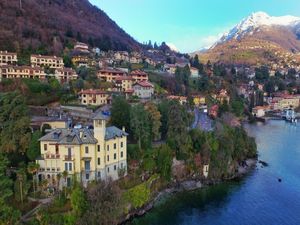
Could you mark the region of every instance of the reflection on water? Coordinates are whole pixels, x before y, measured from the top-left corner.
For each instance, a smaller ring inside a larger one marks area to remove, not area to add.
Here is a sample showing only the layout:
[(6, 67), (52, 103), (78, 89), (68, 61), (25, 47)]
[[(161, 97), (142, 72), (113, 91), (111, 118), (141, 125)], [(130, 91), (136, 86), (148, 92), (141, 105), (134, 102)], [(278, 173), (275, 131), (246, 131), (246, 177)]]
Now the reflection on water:
[[(259, 163), (257, 168), (240, 182), (231, 182), (193, 192), (179, 194), (167, 200), (159, 205), (145, 216), (134, 220), (129, 224), (138, 225), (177, 225), (211, 224), (238, 225), (242, 224), (251, 225), (259, 224), (264, 225), (275, 225), (279, 224), (300, 225), (300, 127), (281, 121), (270, 121), (266, 124), (248, 125), (246, 127), (250, 135), (256, 138), (258, 146), (259, 154), (260, 159), (267, 162), (270, 166), (262, 168)], [(280, 177), (282, 182), (277, 182)]]

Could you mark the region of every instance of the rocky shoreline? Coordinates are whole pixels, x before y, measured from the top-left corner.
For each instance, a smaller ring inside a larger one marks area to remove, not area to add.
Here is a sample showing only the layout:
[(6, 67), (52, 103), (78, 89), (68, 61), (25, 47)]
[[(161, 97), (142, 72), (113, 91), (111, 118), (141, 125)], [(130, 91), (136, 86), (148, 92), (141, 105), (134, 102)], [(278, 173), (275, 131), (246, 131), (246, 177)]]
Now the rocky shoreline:
[[(201, 188), (210, 186), (218, 184), (225, 181), (226, 180), (209, 180), (203, 181), (195, 179), (186, 180), (186, 181), (171, 183), (169, 187), (157, 193), (156, 197), (152, 199), (151, 200), (150, 202), (141, 208), (134, 211), (130, 213), (124, 218), (122, 220), (119, 224), (124, 225), (135, 218), (140, 217), (144, 215), (152, 209), (153, 209), (158, 202), (175, 194), (178, 193), (186, 191), (192, 191), (197, 190)], [(257, 159), (247, 159), (237, 168), (236, 173), (234, 176), (227, 180), (232, 180), (243, 177), (255, 168), (257, 163)]]

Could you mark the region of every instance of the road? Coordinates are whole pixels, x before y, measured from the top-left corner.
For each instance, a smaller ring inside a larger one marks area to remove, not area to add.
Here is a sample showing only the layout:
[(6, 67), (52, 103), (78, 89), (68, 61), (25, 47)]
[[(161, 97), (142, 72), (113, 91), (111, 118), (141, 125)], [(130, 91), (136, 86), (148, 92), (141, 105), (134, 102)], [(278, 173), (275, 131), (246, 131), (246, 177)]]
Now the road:
[(208, 113), (204, 113), (201, 109), (201, 112), (198, 107), (197, 109), (195, 106), (194, 113), (194, 121), (191, 127), (193, 129), (197, 129), (197, 128), (203, 131), (208, 132), (213, 130), (213, 124), (212, 126), (213, 121), (211, 120), (207, 114)]

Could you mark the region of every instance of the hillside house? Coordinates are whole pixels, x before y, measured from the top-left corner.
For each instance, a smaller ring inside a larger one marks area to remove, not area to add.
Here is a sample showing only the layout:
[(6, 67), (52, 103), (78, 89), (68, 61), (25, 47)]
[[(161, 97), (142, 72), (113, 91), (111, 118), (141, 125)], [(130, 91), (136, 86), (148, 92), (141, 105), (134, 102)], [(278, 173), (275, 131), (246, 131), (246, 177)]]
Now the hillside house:
[(154, 93), (154, 85), (148, 81), (142, 81), (135, 83), (133, 86), (133, 91), (135, 92), (132, 94), (142, 99), (147, 99), (151, 98)]

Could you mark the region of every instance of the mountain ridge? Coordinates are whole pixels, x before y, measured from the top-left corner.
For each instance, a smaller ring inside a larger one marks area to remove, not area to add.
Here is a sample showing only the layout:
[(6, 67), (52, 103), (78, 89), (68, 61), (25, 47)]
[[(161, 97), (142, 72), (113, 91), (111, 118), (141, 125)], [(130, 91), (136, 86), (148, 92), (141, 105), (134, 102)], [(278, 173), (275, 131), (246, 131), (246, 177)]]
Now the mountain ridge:
[(56, 53), (61, 52), (68, 43), (74, 41), (83, 41), (101, 48), (110, 48), (116, 50), (140, 49), (141, 45), (116, 24), (113, 20), (109, 18), (105, 12), (93, 5), (87, 0), (28, 0), (24, 1), (14, 0), (4, 0), (0, 2), (0, 50), (16, 50), (24, 48), (28, 48), (37, 49), (43, 47), (49, 52)]

